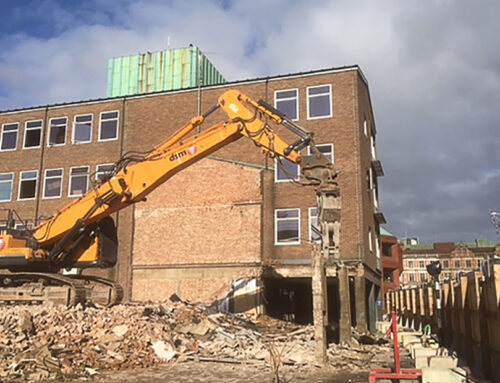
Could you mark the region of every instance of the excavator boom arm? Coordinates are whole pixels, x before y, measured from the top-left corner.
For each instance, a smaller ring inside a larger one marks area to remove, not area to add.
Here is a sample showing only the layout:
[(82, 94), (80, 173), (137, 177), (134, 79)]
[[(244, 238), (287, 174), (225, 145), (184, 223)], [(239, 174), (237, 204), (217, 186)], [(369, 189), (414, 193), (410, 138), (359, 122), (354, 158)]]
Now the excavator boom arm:
[[(34, 236), (41, 248), (49, 250), (71, 240), (71, 236), (92, 224), (133, 203), (144, 200), (147, 195), (164, 182), (178, 172), (212, 153), (231, 142), (245, 136), (250, 139), (265, 152), (272, 157), (279, 155), (297, 163), (302, 159), (294, 147), (307, 145), (312, 140), (312, 134), (301, 127), (299, 131), (299, 140), (292, 145), (280, 137), (268, 122), (289, 127), (290, 122), (271, 107), (263, 103), (258, 103), (235, 89), (224, 93), (218, 100), (218, 106), (225, 111), (229, 119), (218, 123), (196, 135), (186, 138), (188, 134), (203, 123), (206, 117), (217, 108), (213, 108), (209, 113), (194, 118), (187, 124), (137, 162), (125, 165), (117, 170), (113, 176), (79, 199), (61, 210), (49, 220), (38, 226)], [(297, 133), (296, 128), (289, 129)]]

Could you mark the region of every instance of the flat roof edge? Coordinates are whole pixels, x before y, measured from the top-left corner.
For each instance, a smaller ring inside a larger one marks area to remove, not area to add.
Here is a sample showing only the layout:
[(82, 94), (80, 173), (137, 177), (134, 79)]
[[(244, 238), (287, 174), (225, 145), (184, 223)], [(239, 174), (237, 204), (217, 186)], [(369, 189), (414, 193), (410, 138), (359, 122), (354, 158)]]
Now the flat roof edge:
[[(59, 108), (78, 105), (94, 104), (103, 102), (124, 101), (122, 100), (148, 97), (188, 92), (199, 89), (197, 86), (188, 88), (166, 91), (162, 91), (135, 95), (99, 98), (50, 104), (4, 110), (0, 110), (0, 115), (6, 115), (24, 112), (28, 112)], [(234, 85), (241, 84), (247, 84), (286, 79), (311, 76), (334, 73), (338, 73), (352, 71), (357, 71), (364, 82), (368, 85), (366, 78), (358, 65), (347, 66), (330, 68), (285, 74), (241, 80), (238, 80), (214, 85), (204, 86), (200, 87), (205, 90), (212, 89), (223, 88)]]

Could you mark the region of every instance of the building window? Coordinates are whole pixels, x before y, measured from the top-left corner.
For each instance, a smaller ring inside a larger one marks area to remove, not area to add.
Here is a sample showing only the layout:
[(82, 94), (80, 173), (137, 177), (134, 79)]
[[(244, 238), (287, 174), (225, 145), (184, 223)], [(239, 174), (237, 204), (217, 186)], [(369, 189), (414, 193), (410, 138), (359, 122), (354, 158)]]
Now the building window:
[(419, 263), (419, 267), (421, 268), (425, 268), (425, 262), (422, 260), (420, 260)]
[(289, 90), (285, 90), (275, 91), (275, 108), (286, 115), (286, 116), (292, 120), (299, 120), (298, 103), (298, 89), (291, 89)]
[(460, 262), (461, 261), (458, 260), (454, 261), (454, 266), (455, 268), (459, 268), (461, 267)]
[(409, 268), (413, 268), (413, 261), (408, 261), (408, 266)]
[(377, 157), (376, 152), (375, 138), (372, 134), (370, 137), (371, 153), (373, 161), (374, 159), (375, 161)]
[(415, 276), (412, 272), (411, 274), (410, 272), (409, 277), (410, 282), (415, 282)]
[(36, 195), (37, 187), (38, 171), (34, 170), (35, 171), (25, 171), (20, 173), (18, 200), (30, 200), (35, 199)]
[(48, 145), (53, 146), (64, 145), (66, 141), (66, 137), (67, 117), (60, 118), (52, 118), (50, 121), (49, 138)]
[[(330, 143), (331, 144), (320, 144), (316, 145), (317, 150), (320, 152), (333, 163), (334, 161), (334, 144)], [(311, 153), (311, 149), (309, 145), (308, 150), (308, 154), (310, 155)]]
[(291, 161), (281, 157), (275, 159), (275, 182), (288, 182), (295, 181), (299, 180), (300, 169), (299, 165)]
[(425, 273), (420, 273), (420, 281), (423, 282), (427, 281), (427, 274)]
[(2, 124), (2, 132), (0, 148), (3, 151), (16, 150), (17, 146), (19, 123), (12, 123), (10, 124)]
[(27, 149), (30, 148), (39, 148), (41, 144), (42, 128), (42, 120), (38, 120), (36, 121), (27, 121), (25, 125), (25, 131), (23, 148)]
[(96, 181), (105, 181), (111, 177), (109, 176), (112, 176), (115, 169), (115, 164), (100, 164), (102, 165), (97, 165), (96, 169), (96, 173), (95, 177)]
[(320, 85), (322, 86), (307, 87), (307, 103), (308, 119), (312, 119), (325, 118), (332, 117), (331, 87), (332, 85)]
[(11, 201), (13, 185), (14, 175), (13, 173), (2, 173), (4, 174), (0, 174), (0, 202), (6, 202)]
[(73, 132), (72, 143), (75, 144), (87, 143), (91, 142), (92, 138), (92, 125), (93, 117), (92, 113), (87, 115), (79, 115), (74, 117), (73, 128)]
[(477, 263), (478, 266), (477, 266), (480, 270), (482, 266), (482, 261), (480, 260), (478, 260)]
[(44, 181), (43, 198), (60, 198), (62, 194), (63, 169), (46, 169), (45, 172)]
[(116, 140), (118, 137), (118, 111), (114, 111), (112, 112), (102, 112), (100, 115), (99, 141)]
[(467, 261), (466, 259), (466, 267), (468, 268), (472, 268), (472, 260), (468, 259)]
[(368, 229), (368, 248), (371, 253), (373, 250), (373, 246), (372, 242), (373, 240), (372, 235), (372, 231), (370, 227)]
[(89, 166), (83, 166), (79, 167), (72, 167), (70, 170), (69, 197), (74, 197), (81, 196), (86, 193), (88, 189), (89, 171)]
[(446, 259), (443, 263), (444, 268), (447, 269), (449, 268), (449, 261), (447, 260)]
[(318, 211), (316, 207), (312, 207), (314, 208), (309, 208), (309, 240), (313, 242), (319, 242), (321, 239), (321, 230), (318, 221)]
[(366, 116), (364, 116), (363, 127), (363, 131), (365, 136), (368, 136), (368, 122), (366, 118)]
[(293, 209), (275, 209), (275, 245), (293, 245), (300, 244), (300, 209), (297, 208)]

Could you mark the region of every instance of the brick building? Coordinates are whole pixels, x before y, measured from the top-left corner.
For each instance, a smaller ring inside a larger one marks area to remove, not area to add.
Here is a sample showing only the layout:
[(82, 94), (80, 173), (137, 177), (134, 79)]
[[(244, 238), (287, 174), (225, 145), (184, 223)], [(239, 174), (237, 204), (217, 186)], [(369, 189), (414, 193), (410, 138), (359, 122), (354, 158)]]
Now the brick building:
[(473, 243), (460, 243), (446, 242), (430, 244), (421, 244), (415, 241), (410, 245), (406, 245), (403, 251), (403, 266), (404, 270), (402, 276), (404, 285), (419, 285), (427, 282), (431, 282), (431, 277), (427, 271), (426, 266), (434, 261), (440, 261), (442, 267), (442, 271), (440, 275), (440, 281), (449, 280), (456, 280), (462, 274), (474, 271), (481, 271), (484, 264), (489, 258), (497, 254), (497, 249), (500, 243), (486, 240), (477, 240)]
[(381, 260), (382, 268), (382, 288), (384, 297), (389, 290), (395, 290), (401, 286), (401, 275), (403, 271), (403, 246), (399, 243), (397, 238), (383, 228), (380, 228), (381, 255), (382, 254)]
[[(226, 89), (236, 88), (256, 99), (263, 99), (284, 111), (302, 125), (315, 132), (320, 149), (332, 159), (340, 173), (339, 180), (342, 202), (340, 258), (349, 268), (352, 298), (351, 317), (360, 326), (375, 324), (375, 302), (380, 296), (380, 269), (379, 224), (385, 221), (378, 204), (377, 177), (383, 175), (376, 151), (376, 130), (367, 81), (358, 65), (254, 79), (203, 87), (27, 108), (0, 112), (1, 135), (0, 140), (0, 207), (15, 209), (18, 216), (32, 224), (36, 224), (80, 196), (125, 153), (133, 151), (143, 152), (152, 148), (199, 113), (210, 108)], [(251, 143), (243, 138), (229, 145), (175, 176), (152, 193), (147, 201), (122, 210), (114, 216), (118, 228), (119, 244), (119, 260), (117, 266), (101, 274), (117, 280), (125, 287), (125, 298), (132, 300), (162, 300), (175, 293), (182, 298), (220, 305), (234, 310), (263, 309), (274, 315), (303, 322), (312, 322), (311, 271), (311, 243), (317, 239), (310, 227), (316, 224), (315, 193), (311, 188), (296, 185)], [(330, 318), (338, 318), (338, 261), (331, 259), (327, 264)], [(296, 165), (284, 164), (292, 174), (299, 174)], [(224, 118), (218, 114), (210, 117), (209, 124)]]

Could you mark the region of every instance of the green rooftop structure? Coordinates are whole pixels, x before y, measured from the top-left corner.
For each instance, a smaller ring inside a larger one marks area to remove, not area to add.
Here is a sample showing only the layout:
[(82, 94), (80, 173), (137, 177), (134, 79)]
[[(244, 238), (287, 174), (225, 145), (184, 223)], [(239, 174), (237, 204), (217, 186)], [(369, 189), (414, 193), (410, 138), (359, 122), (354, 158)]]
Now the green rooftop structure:
[(186, 48), (174, 49), (109, 59), (107, 97), (115, 97), (190, 88), (201, 86), (221, 84), (227, 81), (197, 46), (190, 46)]

